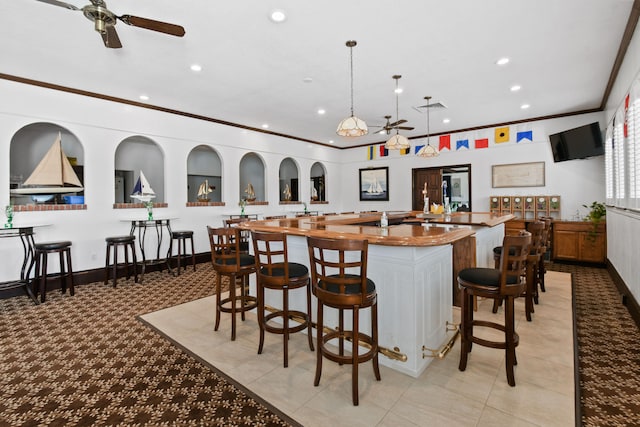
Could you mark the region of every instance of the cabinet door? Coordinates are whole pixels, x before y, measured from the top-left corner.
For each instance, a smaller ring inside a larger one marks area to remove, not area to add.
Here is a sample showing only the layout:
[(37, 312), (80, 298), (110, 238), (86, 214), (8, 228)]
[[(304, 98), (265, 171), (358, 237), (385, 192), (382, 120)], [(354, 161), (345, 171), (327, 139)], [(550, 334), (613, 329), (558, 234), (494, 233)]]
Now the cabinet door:
[(554, 230), (553, 235), (553, 259), (577, 260), (579, 259), (580, 247), (580, 243), (579, 234), (574, 231), (570, 231)]
[(586, 232), (580, 232), (580, 257), (582, 261), (598, 263), (604, 263), (606, 256), (606, 238), (604, 233), (596, 233), (594, 234)]

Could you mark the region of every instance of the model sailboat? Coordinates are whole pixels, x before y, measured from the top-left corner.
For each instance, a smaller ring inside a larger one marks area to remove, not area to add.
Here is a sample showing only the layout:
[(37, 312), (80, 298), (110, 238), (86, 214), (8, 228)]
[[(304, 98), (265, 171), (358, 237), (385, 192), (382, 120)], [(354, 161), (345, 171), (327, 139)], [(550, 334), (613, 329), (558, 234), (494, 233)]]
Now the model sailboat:
[(59, 133), (54, 143), (37, 166), (32, 173), (23, 184), (23, 187), (11, 190), (11, 193), (29, 195), (71, 193), (80, 192), (84, 189), (81, 182), (73, 169), (62, 148), (61, 141), (61, 133)]
[(255, 201), (256, 197), (254, 189), (251, 183), (249, 183), (247, 187), (248, 188), (243, 191), (247, 194), (246, 199), (246, 200), (250, 202)]
[(143, 203), (148, 202), (157, 196), (147, 180), (142, 171), (140, 171), (140, 175), (136, 184), (130, 197), (139, 201)]
[(212, 187), (208, 184), (208, 179), (204, 179), (206, 180), (200, 185), (198, 190), (197, 197), (198, 201), (203, 202), (207, 202), (210, 200), (208, 196), (213, 191)]

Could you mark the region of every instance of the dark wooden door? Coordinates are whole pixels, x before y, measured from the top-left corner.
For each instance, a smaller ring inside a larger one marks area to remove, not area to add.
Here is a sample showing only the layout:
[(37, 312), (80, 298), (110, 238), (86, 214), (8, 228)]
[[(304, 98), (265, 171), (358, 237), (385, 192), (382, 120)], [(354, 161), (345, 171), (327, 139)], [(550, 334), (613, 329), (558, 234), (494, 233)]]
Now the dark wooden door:
[(427, 194), (431, 204), (435, 203), (442, 204), (442, 170), (435, 168), (430, 168), (426, 169), (413, 169), (413, 178), (412, 191), (413, 195), (412, 210), (423, 210), (424, 206), (423, 191), (425, 182), (427, 184)]

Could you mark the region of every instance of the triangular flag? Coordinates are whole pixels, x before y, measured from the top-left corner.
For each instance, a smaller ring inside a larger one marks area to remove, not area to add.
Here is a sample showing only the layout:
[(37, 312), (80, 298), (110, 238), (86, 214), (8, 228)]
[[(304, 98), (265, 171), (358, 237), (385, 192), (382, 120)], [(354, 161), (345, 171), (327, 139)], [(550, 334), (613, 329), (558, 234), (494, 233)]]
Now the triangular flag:
[(406, 155), (410, 153), (410, 147), (409, 147), (405, 149), (400, 149), (400, 155)]
[(467, 139), (463, 139), (465, 140), (460, 140), (456, 141), (456, 150), (458, 150), (462, 148), (466, 148), (469, 149), (469, 140)]
[(380, 157), (384, 157), (388, 156), (389, 152), (389, 150), (384, 146), (386, 145), (382, 144), (379, 147), (379, 153)]
[(495, 131), (495, 141), (496, 143), (500, 143), (509, 142), (510, 138), (509, 133), (509, 127), (504, 127), (500, 128), (496, 128)]
[(476, 139), (475, 142), (475, 148), (477, 149), (488, 148), (489, 141), (488, 138), (485, 138), (481, 139)]
[(533, 141), (533, 131), (531, 130), (527, 131), (523, 131), (517, 132), (516, 137), (516, 141), (517, 143), (524, 139), (529, 139), (527, 140)]
[(417, 145), (416, 144), (415, 149), (414, 153), (416, 154), (426, 145), (422, 144), (424, 145)]
[(451, 149), (450, 144), (450, 140), (451, 136), (449, 135), (441, 135), (439, 138), (439, 151), (440, 151), (446, 148), (446, 149), (450, 150)]

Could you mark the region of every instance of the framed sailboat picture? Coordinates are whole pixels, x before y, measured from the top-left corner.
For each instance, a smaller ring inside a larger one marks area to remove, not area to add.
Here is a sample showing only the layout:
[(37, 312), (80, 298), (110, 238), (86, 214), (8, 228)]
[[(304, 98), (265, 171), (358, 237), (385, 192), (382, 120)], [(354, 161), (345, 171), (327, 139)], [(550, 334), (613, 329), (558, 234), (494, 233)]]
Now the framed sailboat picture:
[(360, 201), (389, 201), (389, 186), (388, 167), (379, 167), (377, 168), (373, 168), (359, 169), (359, 185)]

